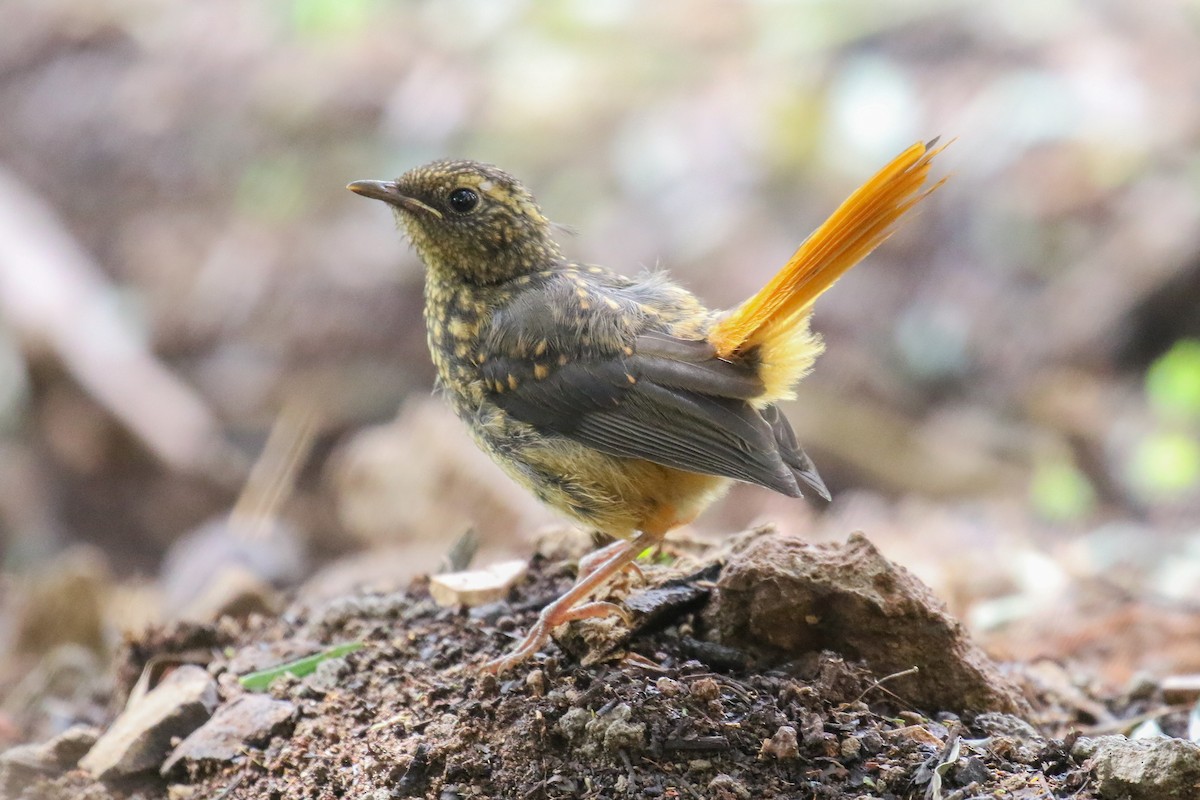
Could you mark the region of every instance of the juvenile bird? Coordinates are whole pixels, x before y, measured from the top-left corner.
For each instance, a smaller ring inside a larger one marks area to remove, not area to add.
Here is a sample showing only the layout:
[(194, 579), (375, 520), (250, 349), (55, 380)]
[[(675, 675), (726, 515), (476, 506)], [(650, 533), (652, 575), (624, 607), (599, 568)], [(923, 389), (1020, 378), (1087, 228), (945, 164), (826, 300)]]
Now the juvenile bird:
[(588, 559), (575, 586), (546, 608), (516, 651), (483, 666), (501, 672), (537, 652), (555, 627), (571, 620), (625, 612), (615, 604), (586, 598), (673, 528), (691, 521), (735, 480), (757, 484), (795, 498), (808, 490), (828, 500), (829, 493), (777, 405), (809, 370), (823, 346), (809, 326), (810, 307), (819, 295), (892, 233), (897, 219), (941, 184), (923, 189), (936, 150), (933, 143), (912, 145), (858, 190), (802, 244), (786, 265), (763, 289), (730, 313), (711, 311), (660, 272), (633, 278), (566, 260), (532, 194), (514, 178), (493, 166), (470, 161), (441, 161), (411, 170), (394, 181), (356, 181), (348, 189), (388, 203), (426, 266), (425, 313), (429, 346), (442, 390), (477, 442), (509, 475), (550, 506), (618, 540)]

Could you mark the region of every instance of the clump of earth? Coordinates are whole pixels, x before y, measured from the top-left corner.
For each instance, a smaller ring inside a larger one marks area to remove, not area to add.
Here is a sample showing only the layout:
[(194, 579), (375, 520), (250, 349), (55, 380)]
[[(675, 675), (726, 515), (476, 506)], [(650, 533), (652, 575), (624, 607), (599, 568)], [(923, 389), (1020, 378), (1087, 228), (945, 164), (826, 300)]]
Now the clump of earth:
[[(290, 800), (294, 798), (653, 798), (895, 798), (1194, 797), (1200, 774), (1200, 749), (1184, 739), (1133, 741), (1121, 736), (1085, 738), (1069, 730), (1092, 723), (1079, 711), (1073, 721), (1021, 668), (996, 666), (917, 578), (885, 560), (861, 534), (842, 545), (813, 546), (765, 529), (741, 536), (722, 551), (682, 558), (622, 581), (615, 594), (636, 617), (632, 630), (614, 620), (590, 620), (563, 628), (543, 653), (500, 677), (480, 673), (479, 665), (509, 649), (542, 607), (572, 583), (571, 562), (538, 558), (507, 598), (472, 608), (438, 606), (421, 580), (405, 591), (297, 603), (278, 616), (167, 628), (130, 644), (118, 682), (121, 698), (106, 726), (76, 726), (49, 741), (22, 745), (0, 756), (0, 792), (13, 798)], [(255, 692), (238, 678), (320, 652), (300, 677), (287, 673)]]

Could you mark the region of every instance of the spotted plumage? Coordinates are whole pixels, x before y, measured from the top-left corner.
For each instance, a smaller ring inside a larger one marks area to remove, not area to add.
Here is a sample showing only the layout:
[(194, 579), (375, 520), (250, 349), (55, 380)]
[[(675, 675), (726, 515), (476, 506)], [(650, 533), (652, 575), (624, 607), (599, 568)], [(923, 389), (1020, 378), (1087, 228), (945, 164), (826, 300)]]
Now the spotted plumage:
[[(894, 221), (917, 201), (933, 152), (917, 144), (864, 186), (799, 251), (770, 285), (730, 315), (711, 311), (660, 272), (629, 278), (600, 267), (569, 262), (553, 238), (550, 224), (529, 192), (515, 179), (492, 166), (469, 161), (442, 161), (414, 169), (393, 182), (360, 181), (351, 190), (389, 203), (426, 266), (425, 311), (429, 346), (443, 391), (476, 440), (513, 478), (558, 510), (616, 537), (655, 541), (671, 528), (694, 518), (735, 479), (797, 497), (807, 490), (828, 498), (828, 492), (776, 404), (808, 370), (823, 347), (807, 324), (812, 300), (889, 234)], [(528, 655), (544, 640), (552, 624), (594, 612), (596, 604), (574, 607), (599, 581), (592, 575), (545, 611), (539, 625), (513, 657), (491, 665), (500, 669)], [(632, 558), (633, 545), (613, 552), (598, 572), (609, 575)]]

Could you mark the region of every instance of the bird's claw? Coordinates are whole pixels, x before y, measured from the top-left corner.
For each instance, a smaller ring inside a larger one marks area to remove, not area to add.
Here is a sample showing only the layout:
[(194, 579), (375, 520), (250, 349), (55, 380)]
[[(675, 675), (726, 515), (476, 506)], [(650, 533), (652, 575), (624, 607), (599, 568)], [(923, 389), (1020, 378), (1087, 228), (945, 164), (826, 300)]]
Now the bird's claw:
[(514, 667), (534, 654), (549, 641), (552, 631), (559, 626), (568, 622), (605, 616), (619, 616), (626, 625), (632, 626), (633, 620), (628, 611), (619, 605), (605, 601), (595, 601), (572, 607), (558, 608), (558, 601), (542, 610), (538, 619), (518, 646), (514, 651), (484, 664), (481, 668), (482, 672), (498, 675)]

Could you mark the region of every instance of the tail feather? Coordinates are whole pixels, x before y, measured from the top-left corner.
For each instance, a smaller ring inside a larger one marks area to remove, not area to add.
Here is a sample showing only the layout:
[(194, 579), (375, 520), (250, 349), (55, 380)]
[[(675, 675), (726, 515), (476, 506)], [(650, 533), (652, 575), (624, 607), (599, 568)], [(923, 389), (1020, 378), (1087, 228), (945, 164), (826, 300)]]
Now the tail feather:
[(839, 278), (892, 234), (899, 218), (945, 182), (945, 178), (921, 192), (930, 170), (931, 161), (946, 145), (935, 148), (936, 139), (926, 144), (918, 143), (907, 149), (849, 197), (798, 249), (781, 271), (761, 290), (713, 327), (708, 338), (721, 358), (733, 358), (758, 346), (765, 367), (778, 362), (782, 374), (766, 376), (768, 386), (777, 385), (780, 390), (767, 392), (773, 396), (784, 396), (820, 351), (820, 341), (808, 331), (807, 318), (812, 303)]

